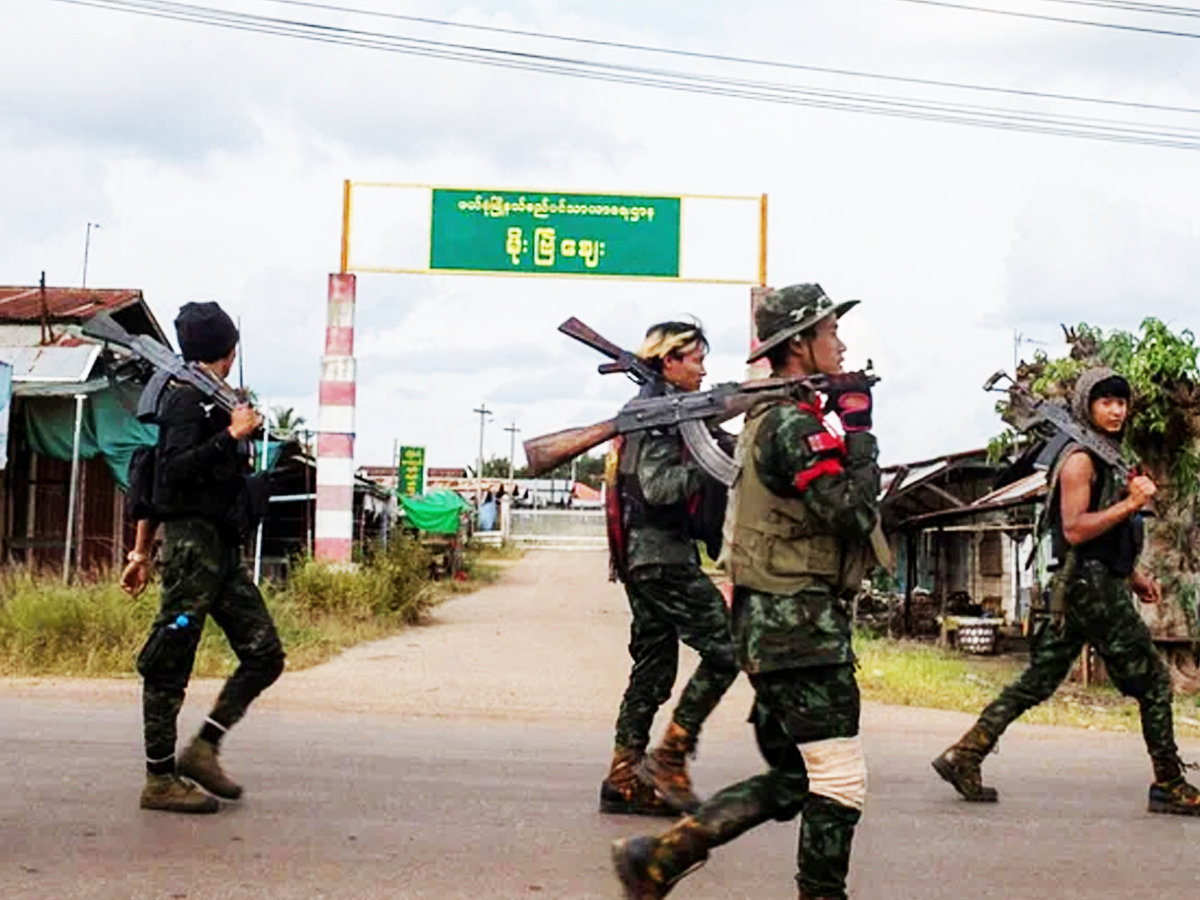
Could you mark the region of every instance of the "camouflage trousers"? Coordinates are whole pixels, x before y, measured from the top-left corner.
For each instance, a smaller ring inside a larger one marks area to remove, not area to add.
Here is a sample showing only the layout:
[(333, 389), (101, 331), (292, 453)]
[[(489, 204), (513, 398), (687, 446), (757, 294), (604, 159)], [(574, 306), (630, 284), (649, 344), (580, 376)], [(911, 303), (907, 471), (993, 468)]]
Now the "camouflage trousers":
[(616, 744), (637, 751), (647, 747), (654, 715), (670, 697), (677, 673), (680, 640), (698, 652), (702, 660), (685, 687), (673, 714), (674, 721), (693, 737), (738, 675), (727, 608), (718, 589), (697, 566), (651, 566), (625, 583), (633, 618), (629, 648), (633, 664), (616, 725)]
[(750, 676), (757, 693), (752, 718), (760, 751), (771, 768), (766, 772), (725, 788), (708, 799), (692, 817), (702, 826), (710, 847), (726, 843), (751, 828), (770, 820), (789, 821), (801, 815), (796, 881), (803, 895), (844, 900), (853, 834), (862, 812), (810, 791), (804, 759), (798, 745), (826, 739), (854, 737), (858, 734), (860, 700), (853, 664), (833, 665), (773, 671)]
[(1104, 661), (1110, 679), (1124, 695), (1138, 699), (1144, 739), (1152, 760), (1169, 762), (1178, 759), (1172, 721), (1172, 689), (1167, 668), (1156, 650), (1149, 631), (1134, 605), (1131, 593), (1125, 581), (1110, 574), (1100, 561), (1081, 561), (1065, 584), (1051, 586), (1064, 591), (1065, 615), (1040, 623), (1032, 642), (1030, 663), (1026, 671), (983, 711), (977, 724), (995, 742), (1010, 723), (1027, 710), (1049, 698), (1066, 677), (1085, 643), (1093, 646)]
[(160, 761), (174, 755), (177, 736), (177, 722), (205, 621), (209, 614), (225, 634), (240, 664), (223, 687), (210, 717), (226, 729), (241, 719), (252, 700), (277, 679), (283, 669), (285, 655), (274, 624), (259, 591), (250, 578), (241, 559), (239, 547), (224, 540), (215, 525), (204, 520), (192, 519), (166, 522), (162, 567), (162, 605), (149, 637), (138, 658), (138, 670), (143, 677), (143, 725), (147, 759)]

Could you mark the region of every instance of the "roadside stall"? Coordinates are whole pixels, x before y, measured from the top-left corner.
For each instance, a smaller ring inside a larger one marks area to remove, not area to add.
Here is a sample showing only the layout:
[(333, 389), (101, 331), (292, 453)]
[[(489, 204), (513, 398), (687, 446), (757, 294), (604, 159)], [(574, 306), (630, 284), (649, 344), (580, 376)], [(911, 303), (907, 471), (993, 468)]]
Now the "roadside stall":
[(399, 498), (401, 506), (402, 527), (415, 534), (419, 540), (432, 554), (430, 573), (432, 578), (456, 577), (464, 570), (464, 549), (469, 536), (470, 504), (453, 490), (441, 490), (418, 496), (403, 496)]

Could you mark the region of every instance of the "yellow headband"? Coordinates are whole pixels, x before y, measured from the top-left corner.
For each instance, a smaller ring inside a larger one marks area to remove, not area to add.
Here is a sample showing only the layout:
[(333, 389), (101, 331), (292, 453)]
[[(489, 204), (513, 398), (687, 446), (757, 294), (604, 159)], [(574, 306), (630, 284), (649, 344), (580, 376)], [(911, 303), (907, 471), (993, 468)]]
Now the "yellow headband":
[(698, 335), (698, 330), (691, 330), (666, 336), (661, 330), (655, 330), (645, 338), (644, 342), (637, 352), (637, 356), (643, 359), (661, 359), (673, 354), (682, 355), (688, 353), (699, 344)]

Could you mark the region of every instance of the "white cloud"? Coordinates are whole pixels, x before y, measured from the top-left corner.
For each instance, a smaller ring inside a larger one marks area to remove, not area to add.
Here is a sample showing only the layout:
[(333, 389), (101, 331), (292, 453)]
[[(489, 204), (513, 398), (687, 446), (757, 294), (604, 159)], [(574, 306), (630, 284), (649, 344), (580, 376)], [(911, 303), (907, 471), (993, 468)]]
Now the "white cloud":
[[(1060, 320), (1133, 328), (1143, 314), (1194, 326), (1199, 183), (1191, 152), (1096, 143), (714, 98), (505, 71), (209, 29), (33, 0), (17, 0), (7, 12), (8, 50), (0, 63), (0, 268), (0, 283), (33, 283), (43, 268), (53, 284), (78, 282), (86, 221), (102, 223), (94, 235), (88, 283), (141, 287), (166, 326), (187, 299), (218, 299), (244, 323), (247, 379), (261, 394), (314, 422), (328, 274), (338, 268), (342, 179), (657, 193), (770, 194), (769, 273), (774, 284), (818, 280), (833, 297), (865, 300), (843, 323), (852, 365), (872, 359), (880, 376), (877, 422), (885, 460), (898, 461), (980, 446), (999, 426), (979, 385), (996, 368), (1011, 365), (1014, 331), (1055, 344)], [(649, 323), (694, 313), (714, 338), (709, 382), (741, 378), (749, 327), (747, 287), (494, 278), (363, 275), (358, 289), (359, 462), (386, 461), (394, 442), (428, 445), (430, 465), (462, 465), (478, 452), (480, 402), (496, 410), (485, 434), (485, 453), (507, 456), (511, 421), (527, 436), (608, 417), (632, 391), (627, 381), (594, 373), (599, 357), (553, 330), (575, 314), (620, 344), (635, 345)], [(403, 6), (411, 14), (909, 76), (1186, 105), (1199, 65), (1184, 43), (859, 0), (840, 3), (660, 6), (617, 1), (580, 10), (553, 0), (521, 4), (418, 2)], [(930, 88), (747, 67), (740, 76), (930, 97)], [(371, 20), (356, 26), (523, 47), (536, 42)], [(536, 44), (544, 51), (627, 62), (630, 52)], [(733, 71), (712, 63), (665, 57), (650, 64), (673, 69)], [(1078, 114), (1142, 120), (1149, 114), (1098, 106)], [(963, 94), (960, 102), (1030, 106), (1035, 102)], [(231, 7), (280, 14), (272, 4), (225, 0)]]

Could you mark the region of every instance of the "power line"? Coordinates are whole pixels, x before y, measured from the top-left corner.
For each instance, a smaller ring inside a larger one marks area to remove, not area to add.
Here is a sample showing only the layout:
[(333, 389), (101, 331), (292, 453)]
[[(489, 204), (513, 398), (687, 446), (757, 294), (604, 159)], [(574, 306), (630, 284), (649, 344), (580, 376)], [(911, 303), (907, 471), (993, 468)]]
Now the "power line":
[(484, 47), (241, 13), (225, 9), (159, 0), (54, 0), (60, 2), (230, 29), (511, 69), (714, 96), (1014, 131), (1180, 149), (1200, 150), (1200, 131), (1191, 128), (973, 105), (741, 79), (591, 61), (492, 47)]
[[(900, 2), (970, 11), (1011, 17), (1078, 25), (1129, 32), (1195, 39), (1200, 37), (1200, 33), (1185, 32), (1094, 21), (999, 9), (943, 0), (897, 0)], [(1052, 0), (1052, 2), (1067, 2), (1067, 0)]]
[[(1141, 109), (1200, 114), (1200, 109), (1008, 88), (827, 67), (740, 56), (638, 44), (462, 22), (351, 7), (305, 0), (258, 0), (258, 2), (314, 9), (456, 29), (463, 29), (574, 44), (754, 66), (946, 88), (1061, 101), (1109, 105)], [(1103, 0), (1078, 0), (1078, 2), (1103, 2)]]
[(1150, 14), (1156, 14), (1195, 18), (1200, 18), (1200, 9), (1196, 8), (1153, 3), (1137, 2), (1133, 0), (1045, 0), (1051, 2), (1072, 6), (1079, 6), (1116, 9), (1121, 11)]

